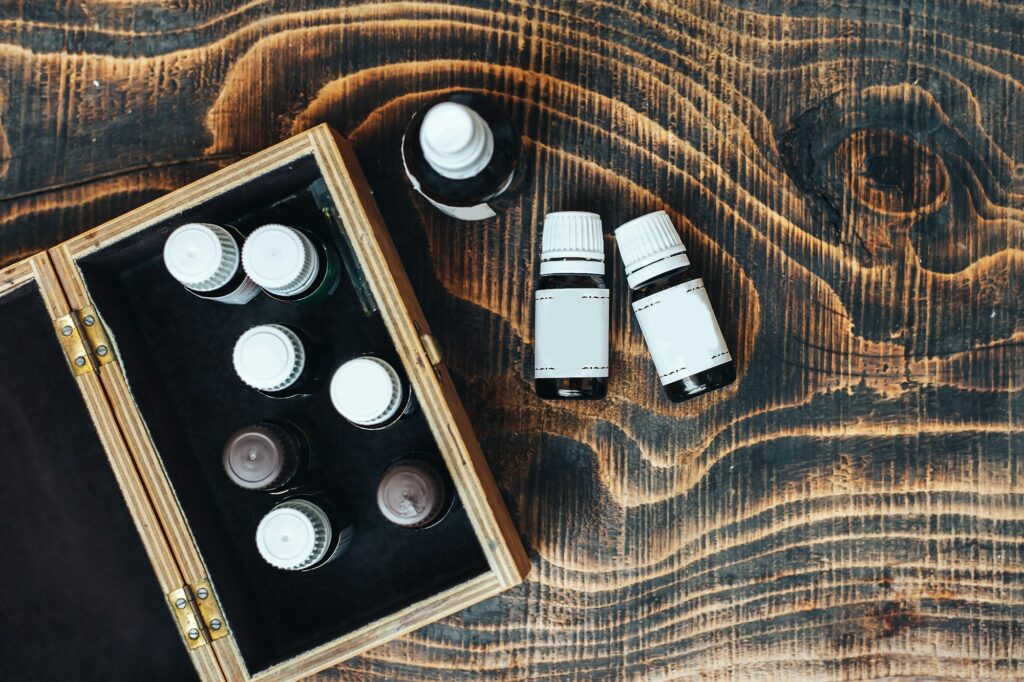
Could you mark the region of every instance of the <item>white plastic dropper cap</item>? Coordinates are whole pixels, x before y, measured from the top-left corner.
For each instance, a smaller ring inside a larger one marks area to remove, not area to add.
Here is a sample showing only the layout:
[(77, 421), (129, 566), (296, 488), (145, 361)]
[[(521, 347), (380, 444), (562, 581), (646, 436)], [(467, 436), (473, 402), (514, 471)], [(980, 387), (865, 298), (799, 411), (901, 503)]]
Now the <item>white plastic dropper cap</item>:
[(419, 138), (425, 159), (436, 172), (447, 178), (459, 180), (474, 177), (484, 170), (492, 158), (494, 146), (493, 134), (489, 126), (477, 112), (465, 105), (450, 101), (437, 104), (426, 113), (420, 131)]
[(200, 292), (212, 291), (226, 285), (238, 270), (240, 257), (238, 246), (228, 231), (218, 225), (201, 223), (189, 223), (176, 228), (165, 242), (163, 253), (165, 265), (171, 276), (188, 288)]
[(378, 358), (370, 356), (363, 356), (348, 361), (335, 371), (330, 384), (330, 396), (335, 409), (347, 420), (359, 426), (370, 427), (382, 424), (394, 417), (401, 407), (402, 389), (401, 380), (394, 368), (388, 363)]
[(576, 273), (603, 274), (605, 261), (602, 223), (599, 215), (593, 213), (576, 211), (552, 212), (546, 215), (543, 229), (541, 255), (541, 274)]
[(296, 499), (281, 503), (265, 515), (259, 524), (256, 533), (257, 548), (264, 560), (274, 567), (287, 570), (300, 570), (318, 562), (325, 556), (332, 537), (330, 522), (325, 512), (318, 506), (306, 500)]
[(269, 324), (252, 327), (241, 335), (235, 345), (233, 355), (234, 368), (240, 379), (248, 385), (258, 390), (274, 392), (284, 389), (295, 383), (304, 368), (306, 354), (301, 340), (292, 330), (280, 325)]
[(674, 269), (687, 266), (691, 263), (686, 255), (686, 250), (673, 223), (665, 211), (657, 211), (640, 217), (625, 223), (615, 230), (616, 242), (626, 270), (628, 284), (632, 288), (656, 276)]
[(268, 224), (257, 229), (246, 239), (242, 251), (242, 263), (246, 273), (253, 281), (269, 293), (281, 296), (293, 296), (303, 292), (314, 281), (317, 270), (316, 246), (303, 233), (288, 226), (277, 224)]

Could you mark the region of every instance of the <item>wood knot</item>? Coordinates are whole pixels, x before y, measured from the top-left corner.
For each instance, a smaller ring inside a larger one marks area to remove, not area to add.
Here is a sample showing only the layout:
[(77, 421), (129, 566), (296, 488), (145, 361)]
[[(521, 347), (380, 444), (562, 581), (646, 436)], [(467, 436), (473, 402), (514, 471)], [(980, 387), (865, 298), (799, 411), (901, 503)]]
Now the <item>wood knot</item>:
[(839, 143), (833, 152), (828, 174), (840, 183), (850, 199), (862, 205), (865, 209), (890, 216), (921, 216), (935, 211), (948, 201), (950, 183), (948, 172), (942, 158), (906, 135), (883, 129), (857, 130)]

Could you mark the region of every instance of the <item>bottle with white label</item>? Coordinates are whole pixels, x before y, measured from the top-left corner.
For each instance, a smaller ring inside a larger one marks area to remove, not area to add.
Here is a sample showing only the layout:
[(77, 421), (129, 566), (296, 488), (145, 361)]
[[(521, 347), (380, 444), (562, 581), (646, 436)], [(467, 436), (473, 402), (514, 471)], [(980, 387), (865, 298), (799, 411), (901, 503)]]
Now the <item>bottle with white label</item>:
[(236, 342), (233, 353), (233, 364), (237, 375), (244, 383), (269, 397), (282, 398), (311, 394), (323, 381), (323, 363), (327, 355), (324, 348), (303, 330), (293, 326), (276, 324), (264, 324), (252, 327), (242, 334)]
[(333, 247), (311, 231), (278, 224), (267, 224), (253, 231), (246, 240), (242, 250), (242, 265), (248, 277), (274, 298), (288, 302), (313, 302), (325, 299), (336, 291), (341, 281), (339, 256)]
[(323, 493), (309, 492), (294, 495), (272, 508), (259, 523), (256, 533), (256, 542), (259, 553), (266, 562), (278, 570), (307, 571), (321, 567), (341, 555), (350, 545), (355, 532), (352, 516), (344, 509), (334, 504)]
[(608, 383), (609, 333), (609, 292), (605, 278), (605, 258), (601, 218), (594, 213), (568, 211), (547, 214), (543, 230), (539, 284), (535, 295), (534, 376), (537, 395), (545, 399), (600, 399), (606, 396)]
[(483, 220), (495, 216), (507, 201), (522, 189), (526, 175), (527, 163), (518, 128), (504, 110), (489, 98), (474, 92), (461, 91), (446, 94), (432, 100), (414, 114), (403, 137), (402, 154), (406, 174), (415, 189), (441, 211), (455, 218), (468, 221)]
[(250, 302), (261, 290), (245, 273), (241, 265), (242, 237), (234, 228), (205, 223), (188, 223), (177, 228), (170, 234), (164, 245), (163, 256), (165, 265), (169, 273), (192, 293), (199, 297), (223, 303), (240, 305)]
[(662, 210), (627, 222), (614, 232), (632, 293), (632, 305), (667, 396), (674, 402), (682, 402), (732, 383), (736, 377), (736, 370), (701, 278), (691, 265), (680, 237), (669, 216)]

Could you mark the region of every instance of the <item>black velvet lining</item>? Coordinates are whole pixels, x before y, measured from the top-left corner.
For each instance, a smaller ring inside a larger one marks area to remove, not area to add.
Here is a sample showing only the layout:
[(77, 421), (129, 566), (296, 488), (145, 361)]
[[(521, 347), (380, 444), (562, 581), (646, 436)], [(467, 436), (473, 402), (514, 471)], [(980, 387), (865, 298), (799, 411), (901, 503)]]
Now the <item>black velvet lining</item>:
[(144, 550), (82, 398), (64, 358), (37, 287), (30, 283), (0, 297), (0, 317), (5, 325), (0, 343), (0, 453), (4, 472), (0, 478), (0, 680), (185, 680), (197, 677)]
[[(194, 297), (168, 275), (161, 260), (162, 246), (171, 229), (184, 222), (196, 220), (233, 225), (245, 235), (264, 223), (277, 222), (304, 227), (330, 239), (334, 231), (315, 202), (309, 186), (320, 177), (314, 162), (307, 157), (285, 170), (252, 179), (247, 185), (88, 257), (81, 264), (89, 290), (113, 337), (129, 382), (220, 595), (223, 609), (250, 672), (255, 673), (488, 570), (487, 563), (464, 510), (458, 503), (441, 524), (417, 532), (388, 524), (376, 509), (375, 494), (380, 474), (392, 461), (410, 452), (438, 453), (422, 412), (386, 431), (364, 431), (348, 424), (332, 409), (326, 387), (312, 397), (275, 400), (248, 388), (234, 374), (230, 355), (236, 338), (251, 325), (271, 322), (295, 324), (324, 338), (332, 348), (333, 366), (354, 355), (372, 351), (398, 363), (393, 345), (380, 316), (365, 316), (347, 278), (332, 299), (311, 308), (280, 302), (262, 294), (245, 306), (226, 305)], [(265, 418), (284, 418), (306, 426), (314, 436), (327, 465), (316, 485), (351, 510), (356, 519), (356, 537), (347, 552), (333, 562), (312, 572), (292, 573), (267, 566), (255, 550), (254, 533), (259, 520), (281, 497), (239, 489), (229, 481), (221, 466), (220, 452), (229, 434), (241, 426)]]

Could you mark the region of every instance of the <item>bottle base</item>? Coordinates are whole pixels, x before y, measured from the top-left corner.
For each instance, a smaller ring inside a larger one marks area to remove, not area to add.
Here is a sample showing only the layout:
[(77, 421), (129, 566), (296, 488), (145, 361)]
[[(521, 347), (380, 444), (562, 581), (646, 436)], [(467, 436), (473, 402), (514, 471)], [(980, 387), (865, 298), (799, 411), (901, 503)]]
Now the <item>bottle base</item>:
[(536, 394), (543, 399), (562, 399), (595, 400), (606, 398), (608, 377), (584, 377), (582, 378), (565, 378), (539, 379), (535, 380)]
[(664, 385), (665, 393), (670, 400), (677, 403), (681, 403), (726, 386), (734, 382), (736, 378), (735, 363), (731, 361), (668, 384)]

